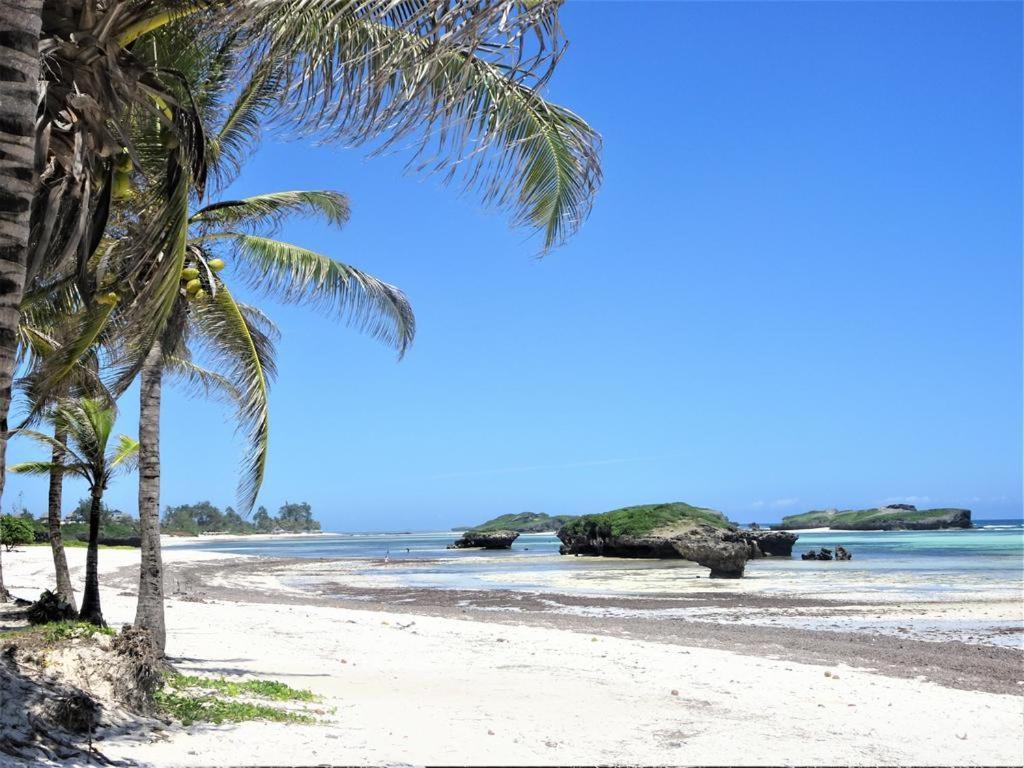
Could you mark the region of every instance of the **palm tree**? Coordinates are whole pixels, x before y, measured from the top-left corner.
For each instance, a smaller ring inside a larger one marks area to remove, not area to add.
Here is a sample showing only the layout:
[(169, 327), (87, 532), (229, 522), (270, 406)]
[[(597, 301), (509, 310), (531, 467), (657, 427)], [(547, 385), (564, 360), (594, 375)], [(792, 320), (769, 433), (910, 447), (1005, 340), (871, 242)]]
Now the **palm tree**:
[[(163, 375), (170, 370), (208, 391), (215, 389), (233, 394), (248, 447), (239, 484), (239, 505), (244, 514), (251, 509), (263, 478), (269, 442), (268, 388), (274, 370), (273, 345), (276, 329), (260, 311), (237, 301), (220, 273), (227, 258), (233, 261), (236, 280), (282, 301), (331, 310), (404, 353), (414, 334), (413, 313), (402, 291), (350, 266), (273, 237), (278, 224), (288, 216), (312, 216), (339, 227), (349, 216), (348, 200), (337, 192), (321, 190), (280, 192), (219, 201), (199, 207), (200, 190), (187, 190), (184, 201), (199, 208), (183, 219), (181, 236), (183, 258), (180, 274), (174, 275), (171, 310), (164, 331), (148, 350), (141, 367), (140, 407), (139, 506), (142, 552), (136, 625), (147, 628), (161, 651), (165, 643), (162, 568), (159, 535), (159, 421)], [(237, 51), (229, 46), (211, 49), (166, 32), (154, 38), (150, 55), (178, 71), (209, 137), (205, 153), (212, 176), (225, 186), (238, 174), (245, 151), (254, 147), (267, 102), (259, 93), (263, 81), (250, 81), (239, 90), (227, 75), (234, 70)], [(146, 222), (146, 207), (158, 208), (163, 202), (142, 192), (146, 178), (159, 176), (167, 151), (152, 121), (139, 121), (132, 139), (143, 161), (137, 193), (126, 193), (127, 205), (141, 208), (124, 228), (120, 240), (111, 243), (108, 269), (126, 276), (133, 274), (132, 264), (149, 256), (131, 222)], [(210, 358), (212, 370), (201, 369), (193, 361), (193, 348)], [(172, 194), (170, 184), (158, 188)], [(126, 304), (138, 299), (125, 295)], [(123, 277), (114, 283), (132, 283)]]
[[(86, 302), (78, 319), (86, 337), (66, 346), (40, 381), (42, 390), (55, 385), (79, 355), (93, 344), (106, 311), (96, 304), (99, 281), (88, 267), (107, 224), (122, 149), (133, 155), (124, 121), (126, 114), (150, 114), (168, 133), (167, 196), (145, 239), (151, 246), (149, 258), (140, 261), (140, 283), (150, 286), (146, 300), (137, 301), (134, 325), (146, 338), (127, 374), (134, 376), (161, 336), (176, 303), (177, 278), (185, 262), (189, 189), (203, 189), (206, 170), (201, 124), (188, 101), (174, 99), (167, 84), (175, 75), (138, 57), (140, 39), (161, 28), (183, 28), (200, 38), (208, 31), (244, 51), (251, 83), (246, 98), (274, 109), (280, 121), (296, 124), (307, 132), (353, 144), (384, 139), (381, 150), (409, 137), (419, 142), (417, 170), (441, 173), (481, 192), (485, 201), (514, 210), (514, 222), (543, 231), (545, 249), (572, 235), (585, 218), (600, 182), (599, 137), (582, 119), (538, 95), (563, 50), (556, 12), (561, 0), (425, 0), (417, 2), (319, 0), (166, 2), (155, 0), (0, 0), (0, 155), (11, 160), (0, 166), (0, 189), (13, 191), (0, 199), (0, 481), (2, 495), (16, 309), (25, 284), (70, 258)], [(219, 148), (229, 160), (254, 126), (238, 120), (238, 141)], [(34, 121), (37, 81), (42, 70), (45, 97), (40, 120)], [(0, 601), (6, 595), (0, 567)]]
[[(80, 614), (81, 619), (100, 626), (104, 625), (100, 602), (98, 571), (98, 541), (103, 494), (112, 478), (119, 472), (130, 470), (138, 451), (138, 441), (123, 435), (119, 436), (116, 446), (107, 452), (116, 416), (116, 409), (99, 399), (84, 398), (62, 402), (54, 407), (47, 417), (55, 424), (60, 424), (69, 438), (61, 444), (49, 435), (26, 429), (18, 431), (52, 448), (60, 445), (66, 457), (63, 467), (65, 473), (75, 474), (85, 479), (89, 486), (91, 500), (85, 586)], [(10, 467), (10, 472), (49, 475), (53, 467), (53, 461), (22, 462)]]
[[(18, 349), (18, 365), (30, 372), (49, 356), (54, 355), (73, 330), (67, 327), (68, 315), (74, 314), (80, 301), (74, 286), (66, 282), (55, 286), (43, 286), (37, 290), (29, 290), (22, 301)], [(62, 540), (61, 515), (66, 432), (60, 421), (55, 419), (49, 482), (47, 524), (48, 536), (54, 563), (56, 593), (75, 610), (76, 603)], [(48, 403), (40, 403), (32, 410), (40, 412), (48, 405), (66, 399), (91, 395), (112, 400), (100, 381), (98, 356), (93, 350), (81, 357), (72, 373), (62, 381)], [(30, 373), (20, 383), (30, 392), (33, 387), (24, 385), (32, 379)]]

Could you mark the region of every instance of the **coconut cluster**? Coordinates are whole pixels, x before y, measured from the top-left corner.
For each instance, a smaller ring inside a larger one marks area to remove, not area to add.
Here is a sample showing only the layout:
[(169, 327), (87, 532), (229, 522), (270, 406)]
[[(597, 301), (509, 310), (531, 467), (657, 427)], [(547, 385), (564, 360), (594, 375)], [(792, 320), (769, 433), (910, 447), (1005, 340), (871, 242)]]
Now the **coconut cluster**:
[[(200, 300), (206, 297), (207, 293), (200, 278), (201, 272), (196, 266), (186, 266), (181, 273), (181, 279), (185, 293), (190, 299)], [(219, 272), (225, 267), (225, 262), (219, 258), (206, 260), (205, 264), (211, 272)]]

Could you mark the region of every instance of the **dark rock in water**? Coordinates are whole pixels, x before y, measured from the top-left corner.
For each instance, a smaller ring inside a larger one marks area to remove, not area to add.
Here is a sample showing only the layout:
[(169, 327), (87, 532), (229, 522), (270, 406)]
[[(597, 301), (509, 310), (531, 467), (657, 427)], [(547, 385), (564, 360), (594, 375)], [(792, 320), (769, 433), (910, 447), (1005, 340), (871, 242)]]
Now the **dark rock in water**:
[(818, 551), (810, 550), (802, 554), (801, 559), (804, 560), (812, 560), (829, 561), (833, 560), (833, 554), (831, 549), (822, 547)]
[(833, 550), (822, 547), (818, 551), (810, 550), (801, 555), (802, 560), (812, 560), (829, 561), (833, 560), (840, 561), (847, 561), (852, 560), (852, 554), (839, 544), (833, 555)]
[(798, 538), (796, 534), (780, 531), (764, 531), (753, 528), (749, 530), (739, 530), (734, 533), (749, 546), (749, 558), (753, 559), (767, 556), (780, 557), (791, 557), (794, 544)]
[(513, 542), (520, 534), (515, 531), (475, 531), (471, 530), (465, 532), (462, 537), (451, 545), (452, 548), (473, 548), (496, 549), (510, 548)]

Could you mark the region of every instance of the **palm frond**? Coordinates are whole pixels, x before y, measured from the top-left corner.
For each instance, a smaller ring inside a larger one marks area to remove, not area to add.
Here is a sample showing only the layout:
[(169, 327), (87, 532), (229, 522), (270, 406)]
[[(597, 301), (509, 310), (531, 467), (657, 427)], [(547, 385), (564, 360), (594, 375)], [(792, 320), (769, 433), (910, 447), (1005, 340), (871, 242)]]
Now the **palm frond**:
[(25, 389), (35, 413), (42, 408), (54, 392), (68, 381), (69, 377), (82, 369), (84, 360), (93, 354), (95, 344), (105, 329), (112, 311), (113, 306), (97, 304), (68, 319), (66, 337), (71, 340), (51, 349), (50, 353), (42, 356), (36, 370), (26, 378)]
[[(287, 85), (278, 118), (297, 122), (300, 130), (325, 139), (353, 143), (380, 142), (379, 152), (411, 142), (416, 150), (411, 166), (419, 171), (436, 172), (482, 194), (484, 201), (513, 210), (513, 223), (542, 230), (545, 250), (562, 242), (576, 231), (587, 216), (600, 183), (600, 136), (577, 115), (542, 98), (540, 88), (557, 56), (548, 31), (557, 31), (556, 2), (491, 2), (411, 3), (403, 13), (395, 10), (407, 4), (378, 0), (361, 2), (286, 0), (268, 5), (253, 15), (264, 31), (255, 48), (270, 61), (281, 62)], [(541, 43), (524, 54), (524, 32), (539, 32)], [(448, 20), (439, 24), (426, 10)]]
[(199, 210), (191, 218), (191, 223), (209, 227), (242, 227), (252, 230), (278, 227), (287, 216), (316, 216), (335, 226), (342, 226), (349, 220), (349, 201), (343, 194), (328, 190), (312, 190), (308, 191), (288, 191), (263, 194), (240, 199), (216, 202)]
[(266, 115), (279, 100), (283, 83), (283, 76), (279, 67), (272, 62), (265, 62), (256, 66), (250, 73), (216, 133), (210, 140), (210, 164), (221, 186), (225, 186), (237, 176), (245, 159), (257, 149)]
[(410, 304), (402, 291), (359, 270), (313, 251), (266, 237), (235, 232), (210, 234), (207, 239), (229, 242), (236, 257), (245, 261), (248, 268), (238, 271), (238, 277), (255, 289), (286, 304), (299, 304), (323, 308), (337, 313), (355, 327), (394, 347), (401, 357), (407, 349), (415, 334), (415, 320)]
[(63, 466), (47, 461), (28, 461), (7, 466), (8, 471), (16, 474), (37, 475), (49, 475), (54, 468)]
[(138, 457), (139, 445), (138, 440), (124, 435), (120, 435), (115, 449), (109, 462), (109, 466), (111, 470), (119, 468), (123, 471), (128, 472), (134, 471)]
[(191, 396), (217, 399), (227, 402), (233, 402), (238, 399), (239, 393), (237, 389), (228, 378), (181, 357), (170, 356), (165, 358), (165, 371), (184, 385)]
[(172, 161), (166, 185), (166, 197), (141, 235), (142, 249), (129, 258), (129, 282), (141, 286), (124, 313), (125, 356), (114, 369), (109, 388), (118, 395), (130, 384), (141, 369), (146, 353), (157, 344), (164, 333), (180, 296), (180, 279), (189, 249), (188, 230), (190, 186), (190, 173), (188, 169)]
[(274, 345), (270, 338), (247, 320), (246, 314), (226, 287), (221, 283), (215, 296), (196, 303), (194, 310), (194, 336), (210, 352), (209, 357), (220, 366), (220, 372), (237, 389), (238, 431), (244, 434), (246, 449), (238, 486), (238, 505), (246, 512), (251, 509), (264, 477), (269, 443), (269, 384), (276, 371), (274, 360)]
[[(41, 444), (51, 450), (56, 448), (66, 455), (66, 463), (75, 464), (82, 464), (86, 462), (85, 458), (81, 455), (69, 441), (63, 442), (50, 435), (35, 430), (24, 428), (12, 432), (12, 436), (22, 436), (27, 437)], [(54, 423), (60, 418), (60, 414), (56, 414), (51, 411), (49, 415), (49, 420)]]

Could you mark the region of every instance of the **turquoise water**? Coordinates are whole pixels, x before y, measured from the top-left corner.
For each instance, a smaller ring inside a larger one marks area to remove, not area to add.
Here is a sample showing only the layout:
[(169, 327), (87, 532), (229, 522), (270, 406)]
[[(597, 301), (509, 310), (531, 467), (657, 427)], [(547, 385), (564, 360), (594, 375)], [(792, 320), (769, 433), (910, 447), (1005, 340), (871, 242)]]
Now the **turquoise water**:
[[(692, 580), (705, 571), (686, 561), (631, 560), (558, 556), (558, 538), (549, 534), (522, 534), (510, 550), (450, 550), (445, 548), (459, 535), (451, 532), (427, 533), (336, 534), (321, 536), (223, 540), (212, 538), (179, 544), (190, 548), (265, 556), (309, 558), (346, 558), (355, 569), (348, 572), (386, 577), (388, 583), (415, 586), (590, 591), (653, 591), (676, 588), (683, 579)], [(977, 520), (975, 528), (967, 530), (888, 532), (829, 532), (800, 534), (791, 560), (771, 558), (748, 563), (746, 584), (755, 588), (759, 582), (767, 589), (779, 589), (779, 583), (795, 591), (856, 589), (861, 592), (950, 593), (995, 592), (1011, 594), (1024, 584), (1024, 523), (1020, 520)], [(803, 561), (798, 557), (804, 550), (841, 545), (853, 552), (854, 560), (845, 563)], [(388, 568), (359, 568), (360, 561), (377, 566), (387, 557)], [(722, 582), (694, 582), (705, 589)]]

